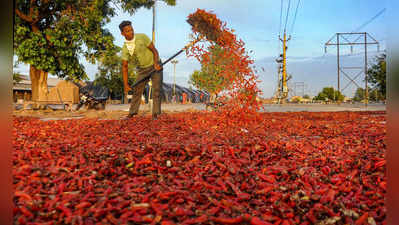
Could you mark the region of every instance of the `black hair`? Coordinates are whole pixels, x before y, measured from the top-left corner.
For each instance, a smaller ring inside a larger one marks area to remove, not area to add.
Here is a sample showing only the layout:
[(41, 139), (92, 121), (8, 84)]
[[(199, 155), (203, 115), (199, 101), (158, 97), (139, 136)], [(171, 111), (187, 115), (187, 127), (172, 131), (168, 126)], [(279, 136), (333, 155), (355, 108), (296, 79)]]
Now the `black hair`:
[(127, 26), (131, 26), (131, 21), (130, 21), (124, 20), (126, 21), (122, 21), (119, 26), (120, 31), (122, 32), (124, 27)]

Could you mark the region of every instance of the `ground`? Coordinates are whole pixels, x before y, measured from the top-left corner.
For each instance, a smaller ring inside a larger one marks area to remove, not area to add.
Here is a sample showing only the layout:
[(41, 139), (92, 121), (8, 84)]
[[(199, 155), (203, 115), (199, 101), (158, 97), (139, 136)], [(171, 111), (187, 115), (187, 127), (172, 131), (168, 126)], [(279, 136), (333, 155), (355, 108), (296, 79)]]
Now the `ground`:
[[(105, 110), (82, 110), (70, 112), (64, 111), (60, 105), (51, 107), (55, 110), (50, 109), (46, 110), (14, 110), (14, 115), (19, 116), (29, 116), (38, 117), (45, 120), (60, 119), (98, 118), (103, 119), (119, 119), (124, 117), (128, 114), (129, 104), (111, 104), (106, 106)], [(382, 104), (370, 104), (366, 106), (363, 104), (328, 104), (330, 105), (322, 104), (287, 104), (283, 105), (271, 104), (265, 104), (262, 111), (269, 112), (299, 112), (303, 111), (312, 112), (325, 112), (348, 111), (382, 111), (386, 110), (386, 105)], [(164, 113), (189, 112), (203, 111), (206, 108), (204, 104), (198, 103), (194, 104), (162, 104), (162, 110)], [(140, 115), (149, 115), (149, 106), (148, 104), (140, 106)], [(20, 108), (21, 104), (15, 107)]]
[[(65, 119), (95, 118), (104, 119), (119, 119), (123, 118), (127, 116), (130, 105), (126, 104), (114, 104), (112, 105), (107, 105), (105, 110), (88, 110), (82, 109), (78, 111), (73, 111), (71, 112), (63, 110), (61, 105), (52, 106), (46, 110), (14, 110), (14, 116), (31, 116), (40, 118), (44, 120)], [(185, 111), (186, 112), (192, 112), (201, 110), (206, 108), (203, 104), (162, 104), (162, 112), (167, 114)], [(150, 116), (149, 108), (148, 104), (140, 106), (139, 115), (142, 116)]]
[[(383, 106), (373, 106), (361, 112), (350, 111), (354, 107), (345, 106), (346, 112), (265, 112), (253, 117), (232, 118), (225, 114), (198, 111), (199, 105), (171, 107), (157, 120), (152, 120), (149, 114), (143, 111), (141, 116), (126, 120), (117, 119), (127, 114), (126, 106), (121, 105), (101, 112), (69, 113), (62, 112), (16, 111), (14, 118), (13, 140), (14, 224), (38, 223), (45, 224), (256, 224), (386, 224), (386, 160), (386, 113)], [(318, 110), (320, 106), (268, 106), (266, 110), (290, 111), (307, 109)], [(32, 114), (37, 117), (26, 117)]]

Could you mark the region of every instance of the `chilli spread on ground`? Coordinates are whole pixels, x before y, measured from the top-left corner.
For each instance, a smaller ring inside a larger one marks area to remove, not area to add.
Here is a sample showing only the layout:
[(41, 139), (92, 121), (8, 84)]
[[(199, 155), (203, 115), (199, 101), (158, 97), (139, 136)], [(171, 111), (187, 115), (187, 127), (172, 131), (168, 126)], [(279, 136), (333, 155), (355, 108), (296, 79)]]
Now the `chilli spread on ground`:
[(42, 121), (36, 118), (13, 117), (13, 152), (14, 224), (38, 223), (43, 224), (94, 224), (100, 222), (107, 224), (149, 223), (156, 224), (372, 224), (384, 224), (386, 220), (386, 160), (386, 112), (290, 113), (259, 113), (257, 123), (241, 124), (229, 124), (221, 121), (216, 111), (163, 115), (155, 122), (148, 116), (124, 120), (81, 119), (56, 121)]

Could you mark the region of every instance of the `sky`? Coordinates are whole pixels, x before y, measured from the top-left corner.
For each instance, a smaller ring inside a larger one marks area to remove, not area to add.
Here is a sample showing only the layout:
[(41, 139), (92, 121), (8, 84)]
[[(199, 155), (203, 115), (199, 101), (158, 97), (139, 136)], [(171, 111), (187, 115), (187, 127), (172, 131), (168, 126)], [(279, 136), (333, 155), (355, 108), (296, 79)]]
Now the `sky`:
[[(163, 1), (156, 1), (156, 30), (155, 45), (159, 52), (161, 59), (165, 60), (185, 46), (190, 40), (191, 27), (186, 21), (188, 15), (198, 8), (212, 11), (223, 21), (227, 23), (227, 27), (234, 29), (238, 38), (243, 40), (248, 51), (252, 49), (251, 58), (255, 60), (255, 66), (264, 70), (259, 69), (257, 74), (261, 82), (259, 86), (263, 93), (263, 97), (270, 97), (275, 93), (277, 86), (277, 64), (275, 60), (282, 50), (278, 36), (283, 34), (284, 27), (292, 39), (288, 42), (287, 59), (287, 72), (293, 76), (289, 83), (292, 87), (302, 81), (306, 87), (301, 91), (314, 97), (323, 87), (330, 86), (337, 87), (337, 66), (336, 47), (330, 46), (325, 54), (324, 44), (338, 32), (351, 32), (368, 22), (359, 32), (367, 32), (380, 43), (380, 52), (376, 52), (378, 47), (370, 45), (368, 49), (368, 64), (373, 63), (375, 56), (383, 52), (386, 48), (387, 36), (386, 16), (388, 9), (386, 0), (251, 0), (247, 1), (239, 0), (176, 0), (176, 6), (167, 6)], [(122, 20), (131, 20), (136, 33), (144, 33), (152, 37), (152, 10), (142, 8), (132, 16), (117, 9), (117, 14), (106, 27), (114, 36), (116, 45), (122, 46), (124, 41), (120, 33), (118, 26)], [(175, 58), (179, 61), (176, 65), (176, 83), (187, 87), (190, 74), (195, 70), (200, 69), (200, 65), (194, 58), (187, 58), (184, 53)], [(341, 65), (353, 67), (364, 66), (364, 47), (356, 46), (351, 54), (350, 47), (341, 47)], [(173, 84), (173, 63), (164, 65), (164, 82)], [(94, 79), (98, 66), (83, 62), (90, 79)], [(351, 84), (342, 92), (350, 98), (358, 86)], [(341, 79), (341, 88), (345, 87), (349, 80), (342, 74)], [(363, 79), (365, 75), (359, 75), (356, 81), (359, 85), (364, 86)], [(353, 78), (361, 70), (347, 71), (348, 76)], [(28, 73), (27, 66), (21, 65), (18, 70)], [(383, 12), (374, 19), (369, 21), (381, 11)], [(281, 2), (283, 10), (281, 14)]]

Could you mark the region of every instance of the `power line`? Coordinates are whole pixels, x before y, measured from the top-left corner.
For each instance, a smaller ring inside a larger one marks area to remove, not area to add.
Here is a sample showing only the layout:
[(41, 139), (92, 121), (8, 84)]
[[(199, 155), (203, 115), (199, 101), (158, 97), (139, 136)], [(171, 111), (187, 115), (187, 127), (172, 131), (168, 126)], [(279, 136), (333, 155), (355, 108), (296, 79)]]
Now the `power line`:
[(357, 32), (364, 28), (366, 26), (377, 18), (381, 15), (386, 11), (386, 8), (385, 8), (380, 11), (373, 17), (369, 20), (363, 24), (358, 28), (354, 31), (352, 32)]
[(300, 3), (301, 0), (298, 0), (298, 3), (296, 9), (294, 18), (293, 23), (291, 29), (291, 35), (293, 32), (294, 27), (296, 20), (297, 14)]
[[(280, 23), (279, 27), (278, 34), (280, 37), (281, 31), (282, 20), (283, 4), (283, 0), (281, 0), (281, 4), (280, 15)], [(280, 51), (281, 45), (280, 40), (278, 40), (278, 52)]]
[(281, 34), (281, 30), (282, 18), (283, 2), (283, 0), (281, 0), (281, 4), (280, 17), (279, 33), (279, 36)]
[(286, 29), (287, 23), (288, 21), (288, 17), (290, 9), (290, 6), (291, 0), (289, 0), (288, 8), (286, 18), (284, 30), (285, 33)]

